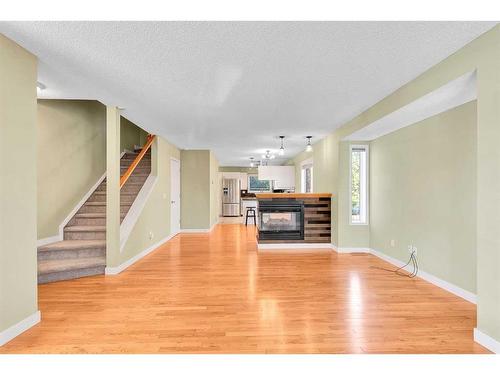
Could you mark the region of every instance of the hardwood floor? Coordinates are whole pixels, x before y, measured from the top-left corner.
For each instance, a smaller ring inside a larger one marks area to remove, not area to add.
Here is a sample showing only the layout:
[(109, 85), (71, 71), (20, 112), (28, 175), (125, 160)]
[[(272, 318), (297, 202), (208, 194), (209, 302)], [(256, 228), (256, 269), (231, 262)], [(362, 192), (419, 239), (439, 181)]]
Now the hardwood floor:
[(474, 305), (422, 280), (404, 278), (373, 267), (394, 267), (369, 254), (340, 254), (330, 251), (299, 253), (257, 253), (254, 227), (237, 225), (218, 225), (211, 234), (180, 234), (170, 241), (117, 276), (96, 276), (39, 286), (39, 306), (43, 316), (41, 323), (0, 348), (0, 353), (485, 353), (489, 351), (472, 341), (473, 329), (476, 324), (476, 309)]

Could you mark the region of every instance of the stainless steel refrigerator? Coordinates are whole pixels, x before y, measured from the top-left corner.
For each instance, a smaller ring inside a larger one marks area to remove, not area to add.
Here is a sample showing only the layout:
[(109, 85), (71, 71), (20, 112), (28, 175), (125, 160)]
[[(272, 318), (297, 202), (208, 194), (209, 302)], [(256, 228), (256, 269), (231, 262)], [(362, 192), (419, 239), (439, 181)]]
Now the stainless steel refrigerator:
[(239, 179), (223, 179), (222, 188), (222, 216), (240, 216), (240, 183)]

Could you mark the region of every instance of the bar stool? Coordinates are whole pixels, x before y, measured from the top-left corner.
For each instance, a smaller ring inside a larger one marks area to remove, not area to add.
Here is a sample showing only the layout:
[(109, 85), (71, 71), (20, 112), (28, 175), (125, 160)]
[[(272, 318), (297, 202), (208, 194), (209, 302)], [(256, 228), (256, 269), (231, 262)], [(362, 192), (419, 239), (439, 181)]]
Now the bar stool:
[(245, 226), (247, 226), (249, 217), (250, 218), (253, 218), (254, 224), (255, 226), (256, 224), (256, 213), (255, 208), (257, 207), (247, 207), (245, 221)]

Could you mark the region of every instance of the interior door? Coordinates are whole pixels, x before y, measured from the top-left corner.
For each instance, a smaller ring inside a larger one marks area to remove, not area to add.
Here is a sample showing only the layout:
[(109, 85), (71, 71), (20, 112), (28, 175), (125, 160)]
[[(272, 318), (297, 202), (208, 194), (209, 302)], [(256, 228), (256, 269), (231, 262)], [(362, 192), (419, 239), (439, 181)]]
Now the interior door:
[(175, 159), (171, 159), (170, 163), (171, 179), (171, 208), (170, 212), (171, 232), (174, 235), (180, 232), (180, 161)]

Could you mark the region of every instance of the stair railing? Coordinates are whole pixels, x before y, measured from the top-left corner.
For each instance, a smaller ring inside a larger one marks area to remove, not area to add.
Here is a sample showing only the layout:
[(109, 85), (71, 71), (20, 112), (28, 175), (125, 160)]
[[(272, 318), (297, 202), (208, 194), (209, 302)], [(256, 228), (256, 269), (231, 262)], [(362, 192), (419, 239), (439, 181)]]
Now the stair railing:
[(127, 170), (120, 178), (120, 189), (121, 189), (133, 172), (151, 146), (156, 136), (157, 135), (148, 134), (146, 143), (143, 147), (141, 151), (131, 164)]

